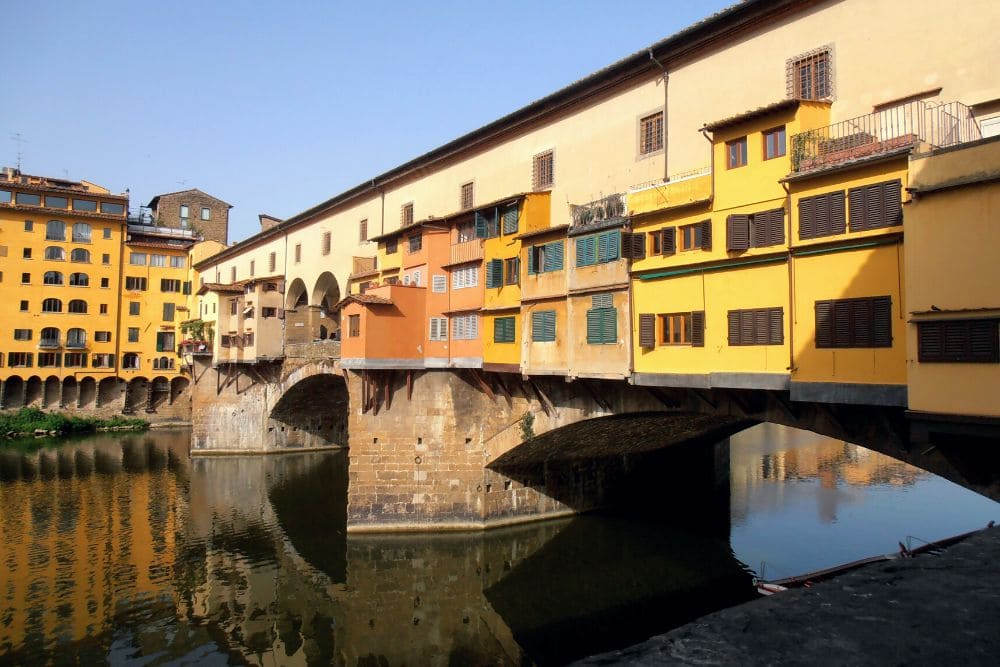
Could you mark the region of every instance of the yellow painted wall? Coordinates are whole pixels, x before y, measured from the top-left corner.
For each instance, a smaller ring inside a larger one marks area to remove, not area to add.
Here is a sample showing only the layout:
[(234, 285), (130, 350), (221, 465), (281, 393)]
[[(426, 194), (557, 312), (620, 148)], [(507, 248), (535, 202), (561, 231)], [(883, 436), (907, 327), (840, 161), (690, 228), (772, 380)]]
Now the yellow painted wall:
[(712, 176), (706, 167), (705, 173), (629, 191), (627, 195), (627, 210), (633, 215), (646, 213), (666, 208), (681, 206), (709, 198), (712, 194)]
[[(522, 306), (520, 327), (521, 335), (521, 366), (524, 374), (557, 374), (564, 375), (569, 373), (568, 335), (567, 304), (564, 298), (534, 302)], [(532, 342), (531, 337), (531, 313), (545, 310), (555, 310), (556, 332), (555, 342)]]
[[(907, 310), (921, 314), (912, 316), (914, 321), (987, 317), (1000, 318), (1000, 267), (996, 250), (1000, 243), (1000, 185), (992, 183), (962, 187), (917, 198), (905, 208)], [(909, 397), (909, 408), (916, 411), (1000, 417), (1000, 365), (989, 363), (920, 363), (917, 359), (917, 324), (909, 324), (907, 328)], [(1000, 139), (976, 146), (919, 157), (911, 162), (911, 187), (923, 188), (954, 184), (966, 179), (1000, 177)], [(930, 313), (934, 309), (945, 311), (940, 314)]]
[(617, 313), (617, 338), (615, 343), (590, 344), (587, 339), (587, 311), (592, 308), (592, 294), (569, 297), (567, 307), (568, 327), (566, 331), (567, 342), (559, 346), (568, 352), (570, 373), (574, 376), (584, 376), (606, 378), (621, 378), (628, 377), (630, 373), (630, 357), (629, 322), (630, 318), (629, 295), (627, 289), (611, 292), (613, 305)]
[[(520, 361), (521, 344), (523, 329), (519, 308), (505, 311), (484, 313), (481, 320), (481, 333), (483, 341), (483, 360), (485, 364), (501, 364), (518, 365)], [(509, 343), (500, 343), (494, 342), (494, 335), (495, 319), (504, 317), (512, 317), (514, 321), (515, 331), (514, 341)]]

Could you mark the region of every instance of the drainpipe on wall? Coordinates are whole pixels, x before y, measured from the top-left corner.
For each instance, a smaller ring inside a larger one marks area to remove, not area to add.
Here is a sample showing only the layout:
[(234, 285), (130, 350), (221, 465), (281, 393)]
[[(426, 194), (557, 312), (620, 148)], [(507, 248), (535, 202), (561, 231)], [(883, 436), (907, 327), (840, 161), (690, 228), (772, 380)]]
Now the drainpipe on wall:
[(790, 376), (795, 373), (796, 369), (794, 361), (794, 327), (796, 311), (794, 297), (795, 293), (794, 258), (790, 250), (792, 235), (792, 211), (790, 189), (788, 183), (782, 183), (782, 186), (786, 193), (786, 200), (788, 212), (786, 230), (786, 238), (789, 245), (788, 260), (787, 265), (788, 269), (788, 282), (789, 314), (788, 323), (789, 363), (788, 368)]
[(663, 144), (664, 166), (664, 174), (663, 178), (664, 182), (669, 182), (668, 155), (669, 146), (668, 141), (669, 134), (668, 129), (668, 92), (669, 74), (663, 64), (654, 56), (651, 47), (648, 51), (649, 57), (661, 70), (663, 74), (662, 78), (664, 91), (663, 114)]
[(709, 136), (707, 131), (703, 128), (700, 131), (701, 133), (709, 143), (710, 151), (710, 193), (709, 200), (714, 203), (715, 181), (714, 152), (714, 146), (713, 139)]

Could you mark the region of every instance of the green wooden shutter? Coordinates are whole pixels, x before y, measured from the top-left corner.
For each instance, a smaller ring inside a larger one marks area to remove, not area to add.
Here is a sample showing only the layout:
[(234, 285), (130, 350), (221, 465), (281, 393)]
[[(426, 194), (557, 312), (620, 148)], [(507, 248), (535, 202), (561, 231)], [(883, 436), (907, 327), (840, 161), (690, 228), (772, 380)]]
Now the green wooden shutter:
[(538, 272), (536, 264), (536, 255), (537, 253), (535, 245), (528, 248), (527, 257), (528, 255), (528, 267), (527, 271), (529, 275), (534, 274)]
[(603, 309), (601, 325), (601, 330), (602, 342), (606, 344), (616, 344), (618, 339), (617, 320), (617, 310), (613, 308)]
[(551, 342), (555, 341), (555, 311), (550, 310), (548, 311), (537, 311), (532, 313), (532, 341), (537, 342)]
[(492, 259), (487, 263), (486, 270), (486, 288), (496, 288), (502, 286), (503, 272), (503, 262), (499, 259)]
[(475, 225), (475, 233), (476, 237), (482, 239), (487, 238), (488, 234), (488, 220), (486, 216), (477, 210), (474, 215)]
[(655, 314), (639, 314), (639, 343), (641, 348), (651, 348), (655, 347)]
[(691, 313), (690, 321), (691, 325), (691, 334), (690, 339), (692, 347), (704, 347), (705, 311), (695, 311)]
[(586, 236), (576, 238), (576, 266), (587, 266), (596, 263), (596, 237), (592, 236)]
[(503, 213), (503, 234), (512, 234), (517, 233), (519, 221), (519, 207), (517, 202), (506, 207)]
[(546, 245), (545, 257), (543, 271), (555, 271), (564, 269), (564, 251), (563, 240), (551, 242)]
[(612, 261), (618, 259), (620, 255), (620, 232), (616, 230), (599, 234), (597, 238), (597, 262), (602, 263)]
[(602, 342), (601, 329), (601, 309), (589, 309), (586, 314), (586, 331), (588, 344), (597, 344)]

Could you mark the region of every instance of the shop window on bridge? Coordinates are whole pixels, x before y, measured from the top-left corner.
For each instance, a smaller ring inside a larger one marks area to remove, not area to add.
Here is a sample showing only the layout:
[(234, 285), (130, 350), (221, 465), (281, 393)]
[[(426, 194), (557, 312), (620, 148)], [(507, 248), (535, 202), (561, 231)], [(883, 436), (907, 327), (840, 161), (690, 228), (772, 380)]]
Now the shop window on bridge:
[(562, 270), (564, 267), (564, 244), (562, 240), (558, 240), (544, 244), (532, 246), (528, 250), (528, 274), (535, 274)]
[(536, 311), (532, 313), (531, 324), (531, 338), (532, 342), (554, 342), (556, 339), (556, 313), (553, 309), (552, 310)]
[(613, 304), (613, 295), (608, 293), (592, 295), (592, 307), (586, 312), (586, 331), (588, 344), (614, 344), (618, 343), (617, 328), (617, 312)]
[(967, 363), (1000, 363), (1000, 319), (968, 319), (960, 320), (917, 322), (918, 352), (918, 361), (922, 363), (948, 362)]
[(783, 345), (783, 310), (780, 306), (771, 308), (728, 310), (728, 345), (733, 346), (766, 345)]
[(892, 305), (890, 296), (870, 297), (819, 301), (815, 302), (815, 325), (816, 329), (815, 344), (817, 348), (887, 348), (892, 346)]

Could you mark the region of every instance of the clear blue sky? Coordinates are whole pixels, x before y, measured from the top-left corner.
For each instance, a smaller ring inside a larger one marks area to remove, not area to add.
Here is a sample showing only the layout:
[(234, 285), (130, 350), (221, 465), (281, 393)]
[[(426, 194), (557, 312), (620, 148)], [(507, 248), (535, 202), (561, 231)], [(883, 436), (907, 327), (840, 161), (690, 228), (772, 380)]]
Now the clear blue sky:
[(256, 233), (258, 212), (285, 218), (550, 93), (733, 3), (728, 0), (636, 2), (607, 0), (480, 2), (240, 2), (207, 0), (56, 2), (0, 0), (7, 19), (0, 24), (5, 64), (0, 70), (0, 164), (14, 166), (19, 146), (11, 136), (21, 133), (24, 172), (96, 182), (118, 192), (130, 188), (133, 209), (156, 194), (197, 187), (232, 204), (230, 242)]

